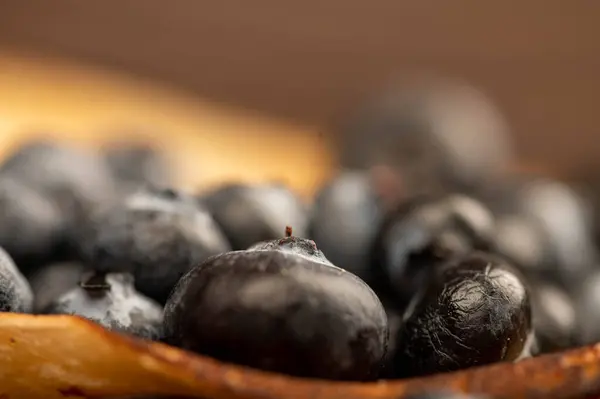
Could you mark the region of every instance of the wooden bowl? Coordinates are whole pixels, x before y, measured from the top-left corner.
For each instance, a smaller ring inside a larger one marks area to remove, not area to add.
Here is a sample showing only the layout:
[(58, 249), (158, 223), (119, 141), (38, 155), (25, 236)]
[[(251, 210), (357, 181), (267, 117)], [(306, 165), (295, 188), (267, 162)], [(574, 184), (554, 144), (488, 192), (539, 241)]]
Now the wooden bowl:
[[(156, 343), (147, 342), (108, 332), (95, 324), (76, 317), (0, 314), (0, 399), (97, 398), (155, 394), (213, 399), (383, 399), (402, 399), (411, 394), (432, 390), (487, 393), (501, 398), (589, 398), (600, 394), (600, 345), (523, 361), (517, 364), (500, 364), (427, 378), (362, 384), (299, 379), (227, 364)], [(333, 169), (334, 157), (329, 144), (315, 128), (295, 126), (200, 102), (168, 89), (55, 61), (0, 52), (0, 156), (22, 141), (38, 137), (74, 142), (90, 147), (125, 138), (114, 128), (135, 127), (125, 139), (151, 141), (173, 158), (179, 172), (181, 186), (192, 189), (205, 188), (226, 180), (283, 180), (308, 198)]]
[(424, 378), (372, 383), (346, 383), (294, 378), (224, 363), (160, 344), (143, 341), (112, 333), (93, 323), (74, 316), (37, 316), (13, 314), (1, 314), (0, 319), (0, 398), (22, 399), (89, 398), (108, 398), (129, 395), (147, 395), (156, 394), (211, 399), (402, 399), (414, 394), (431, 391), (468, 392), (489, 394), (496, 398), (581, 398), (600, 397), (600, 345), (588, 347), (554, 355), (546, 355), (516, 363), (505, 363)]

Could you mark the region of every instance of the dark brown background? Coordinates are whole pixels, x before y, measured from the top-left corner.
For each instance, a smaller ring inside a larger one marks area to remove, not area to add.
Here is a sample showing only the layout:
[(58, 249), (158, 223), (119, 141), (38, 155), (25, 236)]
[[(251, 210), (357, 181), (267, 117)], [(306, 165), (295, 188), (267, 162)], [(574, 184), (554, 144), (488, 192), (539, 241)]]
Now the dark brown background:
[(208, 98), (243, 106), (307, 123), (327, 126), (368, 92), (398, 72), (424, 70), (465, 78), (481, 87), (496, 100), (514, 127), (520, 153), (526, 157), (549, 162), (557, 167), (570, 169), (594, 162), (600, 152), (598, 133), (600, 129), (600, 2), (593, 0), (515, 0), (499, 1), (457, 0), (450, 2), (427, 0), (329, 0), (311, 1), (289, 0), (219, 0), (135, 1), (131, 0), (86, 2), (77, 0), (39, 1), (3, 0), (0, 4), (0, 43), (54, 55), (63, 55), (160, 79), (187, 88)]

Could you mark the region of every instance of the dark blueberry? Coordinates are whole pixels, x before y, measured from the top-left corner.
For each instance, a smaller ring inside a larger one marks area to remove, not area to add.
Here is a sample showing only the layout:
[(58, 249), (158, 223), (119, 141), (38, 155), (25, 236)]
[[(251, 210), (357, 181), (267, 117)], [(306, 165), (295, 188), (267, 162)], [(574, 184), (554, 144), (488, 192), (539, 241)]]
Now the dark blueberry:
[(597, 263), (597, 255), (591, 237), (591, 228), (589, 216), (580, 197), (568, 186), (559, 182), (547, 179), (533, 182), (522, 191), (522, 205), (525, 212), (538, 219), (542, 225), (555, 255), (557, 264), (561, 266), (561, 277), (566, 277), (570, 274), (580, 273), (584, 275)]
[(501, 259), (487, 253), (475, 252), (451, 262), (437, 269), (422, 294), (416, 297), (404, 316), (404, 323), (398, 335), (398, 348), (395, 360), (395, 366), (401, 376), (418, 376), (450, 371), (502, 361), (513, 361), (528, 355), (532, 340), (531, 314), (529, 293), (517, 271)]
[(530, 279), (535, 280), (548, 273), (553, 267), (554, 261), (549, 249), (549, 244), (548, 240), (544, 234), (543, 226), (534, 218), (522, 214), (514, 213), (507, 213), (496, 216), (496, 236), (494, 240), (494, 250), (520, 268)]
[(478, 200), (469, 196), (457, 194), (448, 195), (442, 200), (450, 210), (450, 224), (454, 224), (458, 230), (463, 231), (472, 242), (474, 247), (481, 249), (482, 248), (488, 249), (492, 245), (495, 238), (495, 229), (496, 229), (494, 216), (488, 207)]
[(294, 227), (295, 233), (300, 236), (307, 236), (308, 221), (307, 208), (297, 196), (283, 185), (271, 184), (252, 186), (240, 184), (231, 184), (220, 188), (206, 195), (201, 199), (215, 219), (230, 242), (234, 250), (245, 249), (258, 242), (277, 238), (288, 224)]
[(409, 191), (419, 193), (435, 192), (445, 188), (459, 189), (477, 186), (480, 182), (501, 174), (512, 159), (512, 150), (505, 121), (490, 100), (480, 92), (462, 82), (438, 79), (403, 87), (391, 87), (369, 101), (342, 127), (340, 136), (341, 160), (343, 166), (351, 168), (367, 168), (378, 164), (390, 165), (401, 171)]
[(130, 193), (135, 191), (141, 187), (147, 185), (162, 187), (171, 185), (173, 173), (168, 162), (162, 153), (148, 144), (125, 143), (123, 144), (116, 144), (106, 148), (104, 152), (107, 163), (122, 192), (126, 193)]
[(129, 334), (148, 339), (157, 339), (161, 337), (162, 319), (163, 310), (159, 304), (135, 291), (132, 275), (121, 273), (113, 273), (108, 275), (94, 274), (87, 278), (77, 287), (59, 297), (46, 308), (44, 314), (63, 314), (80, 316), (91, 320), (110, 330)]
[(499, 214), (498, 244), (500, 253), (511, 259), (527, 273), (536, 278), (549, 279), (568, 288), (577, 287), (597, 262), (598, 255), (592, 239), (591, 218), (583, 200), (568, 186), (562, 183), (548, 178), (534, 177), (522, 177), (508, 182), (487, 194), (495, 199), (487, 201), (494, 212)]
[(110, 172), (104, 160), (96, 154), (87, 152), (66, 146), (42, 141), (30, 143), (21, 147), (5, 161), (0, 171), (31, 187), (58, 206), (67, 225), (67, 241), (71, 242), (75, 240), (80, 227), (98, 207), (105, 206), (115, 200), (116, 188)]
[(596, 246), (600, 248), (600, 174), (598, 173), (597, 168), (588, 168), (583, 169), (583, 173), (580, 173), (569, 180), (570, 185), (574, 188), (581, 197), (589, 211), (589, 218), (594, 239)]
[(318, 243), (321, 250), (331, 262), (359, 276), (364, 279), (368, 279), (370, 259), (370, 252), (383, 216), (377, 195), (374, 190), (370, 176), (367, 172), (349, 172), (341, 174), (331, 181), (318, 193), (312, 208), (310, 228), (310, 236)]
[(595, 271), (589, 275), (578, 288), (578, 290), (574, 295), (579, 327), (578, 336), (579, 345), (584, 345), (596, 343), (600, 340), (600, 271)]
[(173, 190), (148, 188), (125, 198), (116, 206), (95, 216), (90, 226), (82, 236), (80, 250), (86, 263), (99, 272), (128, 272), (134, 274), (136, 289), (161, 303), (165, 302), (170, 292), (180, 278), (192, 268), (210, 256), (228, 251), (229, 245), (210, 214), (191, 197)]
[(462, 195), (455, 194), (438, 198), (416, 198), (404, 204), (385, 221), (376, 240), (373, 252), (373, 272), (380, 275), (371, 283), (384, 293), (387, 285), (397, 301), (396, 305), (403, 308), (423, 286), (428, 277), (436, 267), (459, 255), (464, 255), (475, 249), (487, 249), (494, 237), (494, 219), (490, 212), (478, 201)]
[(33, 269), (50, 261), (56, 257), (62, 240), (63, 220), (61, 212), (57, 206), (32, 188), (8, 176), (1, 176), (0, 181), (0, 246), (6, 250), (24, 272)]
[(385, 311), (374, 292), (358, 277), (332, 265), (317, 248), (314, 242), (296, 237), (287, 238), (259, 244), (247, 250), (230, 252), (209, 259), (186, 275), (176, 287), (165, 308), (165, 332), (169, 342), (185, 349), (208, 355), (221, 360), (297, 376), (342, 380), (363, 380), (377, 378), (385, 353), (388, 334)]
[(113, 199), (115, 187), (110, 171), (102, 158), (93, 153), (89, 153), (66, 146), (44, 142), (35, 142), (24, 146), (6, 160), (2, 166), (2, 171), (9, 174), (18, 179), (28, 183), (53, 200), (64, 210), (71, 213), (75, 210), (73, 206), (86, 210), (99, 204), (103, 204)]
[(31, 313), (33, 306), (33, 296), (31, 288), (25, 278), (20, 272), (10, 256), (7, 252), (0, 248), (0, 312)]
[(63, 294), (76, 287), (80, 283), (84, 267), (83, 265), (77, 262), (63, 262), (43, 266), (39, 270), (27, 276), (34, 294), (34, 312), (40, 312), (49, 306), (49, 304)]
[(533, 281), (531, 290), (532, 296), (532, 314), (533, 326), (536, 337), (536, 343), (539, 351), (544, 353), (567, 349), (576, 345), (577, 334), (579, 329), (575, 304), (571, 297), (563, 290), (557, 286), (539, 281)]

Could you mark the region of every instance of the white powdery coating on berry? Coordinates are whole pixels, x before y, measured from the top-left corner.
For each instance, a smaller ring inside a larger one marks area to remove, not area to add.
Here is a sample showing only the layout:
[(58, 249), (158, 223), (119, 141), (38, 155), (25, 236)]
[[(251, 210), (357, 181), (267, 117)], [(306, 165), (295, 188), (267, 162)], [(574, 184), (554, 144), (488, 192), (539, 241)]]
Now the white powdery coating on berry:
[(138, 326), (147, 322), (162, 323), (162, 309), (159, 304), (148, 298), (134, 292), (133, 279), (126, 280), (125, 275), (117, 274), (107, 274), (106, 281), (111, 287), (105, 295), (99, 296), (89, 295), (84, 289), (79, 287), (61, 296), (55, 303), (56, 308), (65, 310), (67, 314), (82, 315), (107, 327)]

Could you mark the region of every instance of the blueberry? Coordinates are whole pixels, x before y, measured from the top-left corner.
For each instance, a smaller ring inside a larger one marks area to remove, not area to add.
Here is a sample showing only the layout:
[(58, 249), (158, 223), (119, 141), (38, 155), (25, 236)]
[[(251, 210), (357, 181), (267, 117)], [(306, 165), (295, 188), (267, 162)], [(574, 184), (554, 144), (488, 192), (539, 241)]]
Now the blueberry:
[(331, 264), (312, 241), (295, 237), (260, 243), (247, 250), (230, 252), (209, 259), (186, 275), (179, 283), (165, 307), (165, 333), (169, 342), (185, 349), (208, 355), (221, 360), (297, 376), (342, 380), (363, 380), (376, 378), (382, 365), (388, 335), (385, 311), (374, 292), (357, 277)]
[(533, 280), (537, 280), (542, 276), (547, 275), (553, 268), (554, 261), (549, 246), (549, 242), (547, 238), (544, 234), (544, 229), (540, 222), (529, 216), (516, 213), (499, 214), (496, 218), (496, 236), (494, 240), (494, 251), (506, 258), (521, 269), (527, 276)]
[(57, 206), (32, 188), (8, 176), (0, 176), (0, 246), (6, 250), (24, 272), (34, 269), (58, 257), (64, 227), (62, 214)]
[(564, 277), (579, 273), (585, 274), (597, 263), (597, 254), (591, 239), (591, 227), (589, 218), (581, 198), (568, 186), (559, 182), (548, 179), (541, 179), (530, 183), (522, 192), (522, 205), (525, 212), (538, 219), (543, 226), (544, 230), (553, 249), (557, 264), (562, 269), (558, 271)]
[(576, 290), (578, 285), (594, 267), (598, 260), (598, 254), (593, 242), (591, 220), (583, 199), (567, 185), (551, 179), (534, 176), (522, 176), (499, 185), (485, 194), (488, 198), (484, 199), (498, 216), (499, 224), (497, 243), (499, 252), (512, 260), (526, 272), (530, 277), (550, 280), (567, 288)]
[(538, 351), (544, 353), (567, 349), (576, 345), (578, 336), (579, 328), (576, 305), (571, 297), (563, 290), (559, 287), (549, 283), (538, 280), (534, 280), (531, 285), (532, 301), (532, 317)]
[(585, 168), (583, 172), (571, 178), (569, 182), (575, 191), (576, 190), (583, 200), (588, 211), (590, 222), (594, 240), (597, 247), (600, 247), (600, 175), (597, 170), (597, 168)]
[(292, 225), (299, 236), (307, 236), (308, 219), (307, 208), (297, 196), (282, 184), (268, 184), (253, 186), (241, 184), (229, 184), (212, 191), (201, 198), (201, 202), (206, 206), (217, 222), (235, 250), (245, 249), (258, 242), (266, 240), (274, 239), (280, 236), (286, 225)]
[(0, 312), (31, 313), (33, 306), (33, 296), (31, 288), (25, 278), (20, 272), (7, 252), (0, 248)]
[(321, 190), (317, 195), (312, 208), (310, 227), (310, 236), (318, 243), (321, 250), (333, 263), (355, 274), (364, 279), (369, 279), (370, 252), (383, 216), (383, 211), (368, 172), (348, 171), (337, 176), (325, 186)]
[(150, 145), (134, 143), (118, 143), (104, 149), (104, 155), (107, 163), (122, 192), (127, 193), (134, 192), (141, 187), (146, 185), (157, 186), (169, 186), (172, 182), (172, 172), (169, 164), (162, 154)]
[(209, 256), (228, 251), (229, 245), (209, 213), (191, 197), (171, 189), (159, 189), (148, 187), (143, 190), (124, 198), (120, 203), (104, 212), (95, 215), (88, 229), (82, 234), (80, 251), (85, 263), (100, 272), (128, 272), (134, 274), (136, 289), (161, 303), (165, 302), (171, 290), (184, 274)]
[(366, 168), (380, 164), (391, 165), (401, 171), (409, 191), (420, 194), (452, 188), (464, 189), (473, 187), (488, 179), (502, 174), (512, 160), (512, 154), (507, 125), (497, 109), (485, 95), (462, 82), (437, 79), (404, 87), (392, 86), (368, 101), (340, 129), (341, 164), (346, 168)]
[(395, 365), (400, 376), (416, 376), (450, 371), (502, 361), (514, 361), (528, 354), (532, 336), (530, 299), (529, 294), (518, 272), (500, 258), (486, 253), (475, 252), (450, 262), (436, 270), (422, 295), (416, 296), (404, 315), (404, 324), (397, 337), (398, 349), (395, 358)]
[(133, 284), (133, 278), (130, 274), (114, 273), (105, 275), (95, 274), (86, 279), (77, 287), (64, 294), (51, 303), (45, 310), (45, 314), (60, 314), (77, 315), (91, 320), (110, 330), (129, 334), (148, 339), (157, 339), (161, 337), (162, 319), (162, 307), (157, 303), (135, 291)]
[(396, 305), (401, 309), (416, 295), (435, 268), (456, 256), (468, 254), (475, 249), (485, 250), (490, 246), (494, 236), (494, 220), (489, 210), (476, 200), (462, 195), (455, 194), (441, 197), (417, 197), (399, 207), (395, 212), (391, 213), (383, 224), (378, 234), (373, 251), (373, 274), (380, 276), (371, 282), (380, 291), (385, 292), (387, 287), (396, 299)]
[(579, 326), (579, 330), (577, 335), (578, 343), (583, 345), (592, 344), (600, 341), (600, 271), (593, 271), (578, 287), (578, 291), (574, 295), (575, 304), (576, 308)]
[(106, 206), (114, 201), (116, 194), (116, 188), (110, 172), (104, 160), (96, 154), (82, 151), (63, 145), (41, 141), (29, 143), (21, 147), (6, 160), (0, 169), (0, 171), (31, 187), (58, 206), (67, 227), (65, 231), (66, 240), (70, 246), (76, 239), (81, 225), (86, 223), (91, 214), (99, 207)]
[(27, 276), (34, 294), (34, 311), (39, 312), (48, 307), (50, 303), (63, 294), (78, 286), (85, 268), (81, 263), (75, 262), (60, 262), (48, 265), (45, 265), (33, 273)]
[(22, 181), (28, 183), (53, 200), (68, 214), (79, 208), (86, 210), (99, 204), (105, 203), (113, 198), (115, 187), (109, 170), (103, 159), (95, 154), (82, 151), (66, 146), (44, 142), (34, 142), (24, 146), (6, 160), (2, 166), (2, 172), (7, 173)]
[(449, 221), (454, 224), (469, 237), (474, 247), (481, 249), (483, 248), (487, 249), (492, 246), (496, 231), (496, 222), (494, 216), (488, 207), (480, 201), (470, 196), (459, 194), (452, 194), (445, 197), (443, 201), (449, 209), (450, 215)]

